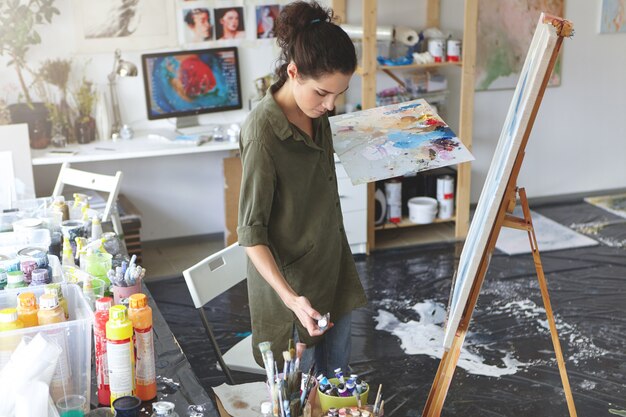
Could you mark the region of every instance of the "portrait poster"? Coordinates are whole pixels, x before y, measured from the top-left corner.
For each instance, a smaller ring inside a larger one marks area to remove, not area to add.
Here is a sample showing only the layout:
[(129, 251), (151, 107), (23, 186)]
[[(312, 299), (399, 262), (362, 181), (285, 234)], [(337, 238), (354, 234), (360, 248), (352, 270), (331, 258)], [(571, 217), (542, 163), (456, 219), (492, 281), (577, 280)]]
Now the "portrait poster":
[(626, 33), (626, 0), (602, 0), (601, 18), (600, 25), (600, 33)]
[[(536, 24), (542, 12), (556, 16), (564, 16), (564, 0), (479, 0), (477, 29), (476, 62), (476, 78), (475, 87), (476, 91), (489, 90), (514, 89), (518, 82), (521, 70), (535, 30)], [(560, 86), (561, 74), (561, 60), (559, 56), (548, 86)]]
[(474, 159), (462, 142), (424, 99), (396, 104), (336, 116), (329, 118), (333, 137), (333, 146), (353, 184), (357, 185), (470, 161)]
[(76, 27), (78, 52), (87, 53), (111, 53), (118, 48), (125, 50), (141, 50), (177, 46), (175, 7), (174, 1), (166, 0), (137, 0), (133, 1), (119, 0), (74, 0), (74, 18)]
[(217, 8), (214, 10), (215, 20), (215, 31), (217, 40), (245, 39), (245, 32), (244, 11), (243, 7), (228, 7), (224, 8)]
[(264, 5), (256, 7), (256, 26), (257, 28), (256, 33), (257, 39), (266, 39), (275, 38), (274, 26), (280, 12), (280, 7), (277, 3), (272, 5)]
[(199, 7), (186, 7), (181, 10), (181, 15), (179, 23), (183, 34), (183, 43), (197, 43), (210, 41), (214, 39), (214, 22), (212, 14), (212, 10), (206, 7)]

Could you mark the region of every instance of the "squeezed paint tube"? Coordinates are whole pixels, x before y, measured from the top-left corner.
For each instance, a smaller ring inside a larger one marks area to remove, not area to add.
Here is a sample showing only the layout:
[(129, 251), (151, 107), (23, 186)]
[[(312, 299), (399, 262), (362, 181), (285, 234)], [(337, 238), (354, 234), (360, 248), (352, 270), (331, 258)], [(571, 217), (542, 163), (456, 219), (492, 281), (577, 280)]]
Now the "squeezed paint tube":
[(330, 322), (330, 313), (325, 313), (317, 322), (318, 326), (321, 331), (324, 332), (327, 330)]

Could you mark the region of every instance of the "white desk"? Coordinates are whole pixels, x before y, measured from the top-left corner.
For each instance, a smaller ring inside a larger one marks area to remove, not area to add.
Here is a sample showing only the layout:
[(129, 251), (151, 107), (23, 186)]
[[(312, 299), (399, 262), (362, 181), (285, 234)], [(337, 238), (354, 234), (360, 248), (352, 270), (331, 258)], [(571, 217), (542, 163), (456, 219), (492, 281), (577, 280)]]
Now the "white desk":
[[(211, 141), (198, 146), (194, 144), (170, 140), (164, 137), (148, 137), (148, 133), (139, 132), (134, 139), (113, 141), (98, 141), (87, 144), (73, 144), (64, 148), (57, 149), (51, 147), (40, 150), (31, 150), (33, 166), (61, 164), (65, 162), (76, 163), (83, 162), (110, 161), (126, 159), (144, 158), (212, 152), (227, 151), (238, 149), (238, 143), (227, 141)], [(55, 150), (76, 152), (73, 154), (54, 153)]]
[(88, 144), (74, 144), (61, 149), (77, 152), (67, 155), (50, 153), (56, 149), (51, 147), (41, 150), (32, 150), (32, 160), (37, 195), (51, 195), (62, 162), (70, 162), (75, 168), (109, 175), (118, 170), (124, 172), (121, 191), (142, 213), (142, 241), (221, 233), (224, 231), (224, 197), (223, 160), (230, 151), (238, 149), (238, 143), (211, 141), (199, 146), (188, 143), (181, 143), (163, 138), (148, 137), (148, 131), (136, 131), (136, 137), (130, 140), (108, 141), (99, 141)]

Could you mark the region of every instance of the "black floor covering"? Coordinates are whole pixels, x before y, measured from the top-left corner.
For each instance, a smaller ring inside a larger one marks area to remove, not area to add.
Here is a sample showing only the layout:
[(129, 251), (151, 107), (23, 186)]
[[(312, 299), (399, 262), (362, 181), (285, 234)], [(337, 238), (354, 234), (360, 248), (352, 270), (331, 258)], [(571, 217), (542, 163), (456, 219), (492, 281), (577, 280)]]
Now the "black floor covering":
[[(599, 416), (626, 415), (626, 220), (583, 202), (531, 208), (547, 217), (580, 231), (601, 242), (599, 246), (542, 253), (542, 259), (578, 416)], [(444, 407), (444, 416), (564, 416), (568, 413), (531, 254), (509, 256), (495, 251), (472, 320), (461, 359), (469, 365), (457, 368)], [(357, 266), (369, 300), (368, 306), (355, 312), (353, 318), (352, 368), (375, 386), (383, 384), (385, 395), (385, 416), (417, 416), (421, 414), (439, 362), (436, 356), (442, 341), (436, 339), (442, 323), (437, 318), (447, 306), (451, 283), (461, 249), (461, 244), (438, 244), (374, 252), (369, 257), (357, 257)], [(184, 280), (180, 278), (147, 284), (160, 309), (206, 390), (226, 381), (215, 365), (216, 360), (190, 298)], [(246, 286), (242, 283), (206, 306), (224, 352), (250, 331)], [(237, 383), (263, 379), (258, 376), (234, 372)]]

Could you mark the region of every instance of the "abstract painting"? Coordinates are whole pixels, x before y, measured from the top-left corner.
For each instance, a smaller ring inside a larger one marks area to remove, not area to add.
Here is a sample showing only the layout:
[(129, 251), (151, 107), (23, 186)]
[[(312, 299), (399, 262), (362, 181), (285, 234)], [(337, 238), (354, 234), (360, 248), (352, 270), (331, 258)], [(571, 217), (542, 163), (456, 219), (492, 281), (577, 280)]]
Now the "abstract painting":
[(602, 0), (602, 6), (600, 28), (600, 33), (626, 33), (626, 0)]
[[(518, 81), (521, 69), (534, 32), (537, 20), (542, 12), (557, 16), (564, 16), (564, 0), (479, 0), (477, 32), (476, 73), (475, 90), (514, 89)], [(556, 64), (549, 85), (555, 86), (560, 84), (561, 72), (560, 58)]]
[(330, 122), (333, 133), (334, 149), (351, 179), (354, 185), (382, 180), (407, 174), (470, 161), (474, 158), (461, 141), (449, 127), (435, 112), (424, 99), (412, 101), (331, 117)]
[(457, 272), (452, 288), (444, 341), (444, 349), (450, 349), (467, 304), (471, 290), (479, 272), (482, 260), (490, 258), (488, 243), (504, 198), (507, 186), (513, 174), (516, 158), (524, 152), (524, 138), (530, 134), (534, 120), (533, 110), (538, 108), (544, 93), (543, 81), (549, 73), (551, 58), (558, 53), (559, 47), (557, 30), (553, 25), (550, 17), (541, 14), (515, 91), (496, 147), (460, 257)]
[(177, 45), (176, 32), (176, 23), (174, 2), (167, 0), (74, 0), (74, 12), (77, 36), (77, 45), (79, 52), (90, 53), (104, 52), (111, 53), (117, 48), (125, 50), (141, 50), (173, 46)]

